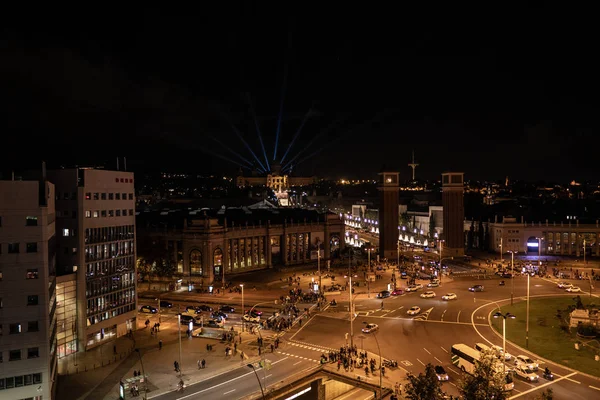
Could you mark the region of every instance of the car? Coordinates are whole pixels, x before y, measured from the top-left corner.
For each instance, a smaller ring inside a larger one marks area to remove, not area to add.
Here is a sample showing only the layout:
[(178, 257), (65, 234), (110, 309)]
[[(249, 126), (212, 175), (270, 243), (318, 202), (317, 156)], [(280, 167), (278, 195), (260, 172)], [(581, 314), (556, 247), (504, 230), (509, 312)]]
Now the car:
[(566, 291), (569, 292), (575, 293), (576, 292), (581, 292), (581, 289), (580, 288), (576, 286), (574, 286), (567, 288)]
[(407, 279), (407, 273), (404, 271), (402, 271), (400, 276), (402, 280), (403, 279)]
[(201, 310), (200, 310), (198, 306), (187, 306), (185, 311), (190, 314), (192, 313), (199, 314), (203, 311)]
[(417, 287), (417, 289), (422, 289), (423, 287), (423, 285), (419, 283), (416, 283), (418, 284), (413, 285)]
[(372, 323), (368, 323), (363, 329), (362, 327), (362, 332), (365, 333), (370, 333), (375, 331), (379, 328), (377, 324)]
[(401, 289), (396, 289), (391, 292), (391, 296), (398, 296), (403, 295), (403, 290)]
[(423, 288), (422, 284), (414, 284), (416, 285), (411, 285), (406, 288), (406, 292), (413, 292)]
[(521, 364), (523, 365), (519, 365), (514, 369), (514, 373), (518, 376), (530, 382), (536, 382), (539, 380), (539, 376), (531, 369), (526, 366), (527, 365)]
[(439, 365), (438, 365), (434, 367), (435, 372), (439, 381), (447, 381), (449, 380), (449, 376), (448, 375), (443, 367)]
[(469, 291), (474, 292), (482, 292), (484, 290), (484, 286), (482, 285), (475, 285), (471, 287), (470, 286)]
[(143, 313), (157, 313), (157, 309), (154, 307), (147, 305), (145, 305), (141, 307), (139, 311)]
[(442, 300), (446, 300), (447, 301), (451, 300), (455, 300), (457, 299), (457, 295), (454, 293), (448, 293), (442, 296)]
[(219, 308), (219, 312), (220, 311), (228, 313), (233, 313), (235, 311), (234, 307), (227, 305), (223, 305)]
[(439, 287), (440, 285), (440, 284), (439, 280), (435, 280), (431, 281), (431, 282), (427, 284), (427, 287), (431, 288), (434, 287)]
[(247, 322), (251, 322), (256, 323), (260, 322), (260, 316), (254, 316), (246, 314), (243, 316), (243, 320)]
[(407, 309), (407, 314), (410, 315), (416, 315), (420, 313), (421, 311), (420, 307), (418, 306), (412, 306), (408, 311)]
[[(262, 316), (262, 312), (257, 312), (256, 310), (252, 310), (251, 315), (253, 317), (258, 317)], [(248, 315), (249, 311), (247, 311), (246, 310), (245, 315)]]
[(165, 300), (161, 300), (159, 303), (161, 308), (172, 308), (173, 304)]
[(221, 311), (215, 311), (211, 313), (211, 318), (214, 319), (227, 319), (228, 317), (229, 316), (225, 313)]
[(225, 323), (221, 320), (218, 320), (210, 319), (203, 324), (208, 327), (218, 328), (222, 328), (224, 324)]
[(497, 345), (493, 345), (492, 348), (493, 349), (496, 351), (499, 356), (499, 358), (502, 358), (503, 353), (504, 355), (504, 359), (505, 361), (509, 361), (512, 359), (512, 355), (509, 353), (508, 352), (504, 353), (504, 351), (502, 347)]
[(537, 371), (539, 367), (538, 363), (537, 363), (532, 360), (527, 356), (523, 355), (520, 355), (515, 358), (515, 365), (520, 366), (518, 365), (523, 365), (530, 369), (534, 371)]
[(211, 312), (213, 311), (213, 308), (207, 305), (201, 305), (196, 307), (202, 311)]
[(388, 291), (382, 291), (377, 294), (377, 298), (386, 298), (390, 297), (390, 292)]
[(432, 298), (436, 296), (435, 292), (431, 291), (426, 291), (419, 296), (422, 298)]
[(183, 314), (179, 314), (180, 318), (180, 322), (182, 325), (184, 324), (188, 325), (191, 321), (194, 325), (200, 325), (201, 323), (201, 317), (189, 315), (190, 314), (185, 314), (181, 313)]
[(558, 288), (565, 289), (573, 286), (573, 284), (566, 282), (559, 282), (557, 285)]

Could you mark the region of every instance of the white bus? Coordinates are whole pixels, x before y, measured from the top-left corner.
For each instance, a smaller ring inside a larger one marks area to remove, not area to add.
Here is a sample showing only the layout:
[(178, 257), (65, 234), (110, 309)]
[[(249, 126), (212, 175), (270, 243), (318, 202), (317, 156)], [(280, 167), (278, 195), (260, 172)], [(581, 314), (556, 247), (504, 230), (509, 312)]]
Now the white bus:
[[(481, 355), (479, 351), (464, 344), (456, 344), (451, 347), (452, 363), (458, 367), (464, 372), (471, 374), (474, 374), (476, 363), (479, 362)], [(500, 362), (495, 362), (495, 370), (498, 372), (506, 371), (506, 381), (504, 387), (505, 392), (514, 389), (514, 383), (509, 373), (509, 370), (505, 369), (503, 364)]]

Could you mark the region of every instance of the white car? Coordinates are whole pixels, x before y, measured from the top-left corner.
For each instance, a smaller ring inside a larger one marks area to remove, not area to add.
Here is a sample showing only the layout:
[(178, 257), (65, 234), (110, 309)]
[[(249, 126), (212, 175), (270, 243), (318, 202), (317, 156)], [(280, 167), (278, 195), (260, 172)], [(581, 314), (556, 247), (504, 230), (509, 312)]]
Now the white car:
[(432, 298), (436, 296), (435, 292), (431, 291), (426, 291), (419, 296), (422, 298)]
[(448, 293), (442, 296), (442, 300), (446, 300), (447, 301), (451, 300), (455, 300), (457, 299), (457, 295), (454, 293)]
[(533, 370), (529, 368), (525, 365), (518, 365), (514, 370), (515, 374), (529, 382), (534, 382), (538, 381), (539, 377)]
[(413, 292), (418, 290), (418, 289), (417, 285), (411, 285), (407, 287), (406, 287), (405, 291), (408, 292)]
[(365, 333), (370, 333), (375, 331), (378, 330), (378, 326), (377, 324), (369, 323), (363, 329), (362, 327), (362, 332)]
[(537, 371), (539, 367), (538, 363), (537, 363), (532, 360), (527, 356), (523, 355), (520, 355), (515, 358), (515, 365), (520, 366), (522, 365), (534, 371)]
[(440, 284), (439, 280), (434, 280), (429, 283), (428, 283), (427, 287), (431, 288), (434, 287), (439, 287), (440, 285)]
[(510, 353), (506, 352), (505, 354), (501, 346), (495, 345), (493, 345), (492, 347), (498, 354), (500, 359), (504, 353), (504, 357), (505, 361), (509, 361), (512, 359), (512, 355)]
[(420, 307), (418, 306), (412, 306), (407, 312), (408, 315), (416, 315), (420, 313), (421, 311)]
[(579, 287), (575, 286), (572, 286), (566, 289), (567, 292), (573, 292), (571, 293), (577, 292), (581, 292), (581, 289)]
[(573, 286), (571, 283), (565, 282), (559, 282), (557, 285), (558, 288), (565, 289), (568, 287)]
[(256, 323), (260, 322), (260, 316), (252, 316), (248, 314), (246, 314), (243, 316), (243, 320), (247, 322), (251, 322)]

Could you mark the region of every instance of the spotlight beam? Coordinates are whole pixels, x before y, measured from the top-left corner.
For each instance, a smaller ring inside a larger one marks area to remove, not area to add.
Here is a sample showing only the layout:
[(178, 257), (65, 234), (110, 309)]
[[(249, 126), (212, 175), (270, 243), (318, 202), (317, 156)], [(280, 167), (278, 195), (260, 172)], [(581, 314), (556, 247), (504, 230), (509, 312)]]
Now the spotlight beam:
[(254, 120), (258, 138), (264, 156), (265, 162), (266, 167), (270, 169), (269, 167), (269, 163), (267, 154), (265, 148), (261, 132), (259, 126), (257, 118), (253, 107), (251, 97), (250, 98), (250, 93), (247, 92), (247, 96), (251, 113)]
[(281, 93), (280, 106), (277, 124), (275, 143), (273, 161), (275, 161), (277, 157), (278, 144), (283, 112), (284, 101), (287, 84), (288, 66), (286, 62), (284, 70), (284, 78)]
[(219, 144), (224, 148), (236, 156), (244, 161), (251, 166), (252, 166), (252, 163), (247, 159), (238, 153), (236, 152), (228, 146), (213, 136), (212, 135), (208, 135), (212, 140)]
[(311, 106), (304, 117), (301, 123), (301, 124), (294, 135), (288, 147), (281, 160), (280, 159), (280, 164), (283, 164), (284, 161), (301, 132), (303, 127), (312, 111), (312, 104)]
[(250, 152), (251, 154), (257, 162), (262, 168), (263, 170), (267, 169), (265, 167), (261, 162), (252, 149), (243, 137), (239, 131), (231, 121), (230, 125), (233, 130), (238, 137)]

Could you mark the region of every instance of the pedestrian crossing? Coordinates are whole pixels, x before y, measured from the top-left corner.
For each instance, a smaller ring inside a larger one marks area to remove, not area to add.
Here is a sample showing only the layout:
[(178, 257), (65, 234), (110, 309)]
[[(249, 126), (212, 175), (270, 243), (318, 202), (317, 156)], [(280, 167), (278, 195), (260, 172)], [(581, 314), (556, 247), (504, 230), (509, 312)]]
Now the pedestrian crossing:
[(276, 352), (279, 354), (281, 354), (290, 357), (292, 357), (304, 360), (309, 361), (316, 363), (318, 363), (321, 361), (297, 355), (285, 352), (279, 351)]

